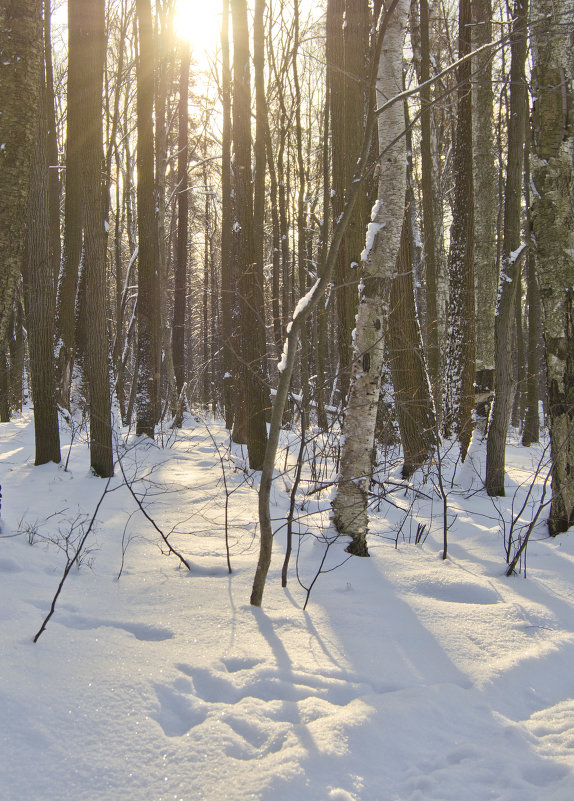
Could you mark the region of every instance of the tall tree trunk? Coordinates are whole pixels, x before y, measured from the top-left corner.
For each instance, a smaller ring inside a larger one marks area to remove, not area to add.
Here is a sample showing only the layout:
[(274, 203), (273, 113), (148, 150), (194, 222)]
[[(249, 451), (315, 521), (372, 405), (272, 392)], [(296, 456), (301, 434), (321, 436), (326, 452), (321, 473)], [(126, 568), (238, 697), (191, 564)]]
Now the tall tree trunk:
[[(203, 405), (208, 408), (210, 397), (210, 365), (211, 361), (209, 351), (209, 293), (210, 263), (210, 196), (207, 172), (207, 164), (204, 163), (203, 175), (204, 193), (204, 217), (203, 226), (204, 230), (203, 257), (202, 336), (202, 391), (201, 396)], [(204, 151), (204, 160), (207, 155)]]
[(539, 378), (540, 362), (539, 355), (540, 329), (540, 307), (534, 250), (534, 245), (531, 234), (530, 157), (530, 137), (527, 133), (524, 157), (524, 179), (525, 201), (527, 213), (526, 233), (528, 246), (526, 268), (527, 316), (528, 324), (526, 395), (526, 408), (522, 441), (523, 446), (527, 447), (539, 441), (540, 430), (539, 399)]
[(527, 48), (527, 28), (528, 0), (516, 0), (511, 41), (510, 104), (507, 165), (504, 210), (504, 232), (499, 297), (495, 322), (495, 392), (488, 430), (486, 474), (486, 488), (489, 495), (505, 495), (504, 483), (506, 439), (512, 404), (514, 385), (512, 350), (512, 333), (515, 316), (515, 298), (519, 279), (521, 258), (524, 248), (520, 248), (521, 232), (521, 209), (524, 141), (527, 115), (527, 86), (524, 71)]
[(82, 3), (77, 0), (71, 0), (68, 4), (68, 64), (66, 130), (66, 146), (63, 256), (58, 288), (56, 316), (57, 334), (59, 341), (59, 367), (60, 403), (69, 407), (73, 367), (76, 354), (76, 310), (80, 265), (82, 253), (82, 210), (82, 171), (85, 154), (86, 132), (82, 127), (82, 94), (85, 78), (83, 71), (83, 35), (82, 28), (83, 14)]
[[(453, 162), (455, 178), (453, 210), (453, 221), (451, 226), (448, 268), (450, 285), (449, 300), (449, 341), (447, 387), (447, 409), (444, 422), (446, 431), (453, 427), (460, 445), (462, 458), (465, 458), (472, 435), (473, 425), (475, 367), (475, 317), (473, 195), (471, 71), (471, 62), (468, 58), (457, 69), (458, 92), (456, 141)], [(471, 15), (470, 0), (459, 0), (459, 15), (458, 56), (462, 58), (471, 52)]]
[[(169, 2), (162, 5), (156, 5), (156, 96), (155, 125), (156, 139), (155, 154), (156, 228), (156, 254), (159, 289), (159, 332), (158, 355), (161, 373), (167, 387), (167, 400), (166, 410), (170, 405), (175, 411), (177, 395), (171, 343), (171, 325), (168, 319), (168, 263), (166, 222), (168, 218), (166, 206), (166, 185), (168, 166), (168, 129), (170, 122), (166, 117), (168, 113), (168, 96), (171, 90), (172, 66), (174, 51), (170, 46), (174, 32), (170, 29), (170, 20), (173, 10)], [(160, 391), (158, 387), (158, 417), (161, 413), (161, 404)]]
[(40, 465), (51, 461), (59, 463), (61, 459), (53, 355), (55, 291), (55, 278), (51, 249), (49, 210), (48, 135), (44, 65), (38, 65), (36, 80), (40, 88), (41, 100), (37, 115), (36, 147), (32, 166), (28, 210), (27, 243), (27, 257), (24, 271), (24, 293), (29, 346), (35, 437), (35, 464)]
[[(353, 371), (346, 415), (343, 427), (343, 445), (340, 477), (334, 502), (334, 522), (340, 532), (351, 536), (348, 552), (360, 556), (369, 556), (366, 542), (368, 495), (372, 470), (374, 440), (384, 349), (384, 328), (388, 322), (390, 289), (395, 275), (404, 212), (406, 183), (406, 150), (404, 136), (404, 112), (402, 103), (394, 103), (379, 119), (379, 150), (381, 162), (378, 199), (373, 208), (362, 258), (363, 264), (354, 345)], [(403, 46), (408, 13), (408, 0), (399, 0), (390, 17), (379, 61), (377, 87), (377, 105), (381, 104), (401, 92)]]
[[(316, 383), (318, 390), (316, 399), (317, 405), (317, 425), (325, 432), (328, 428), (328, 420), (325, 403), (326, 389), (327, 322), (327, 321), (327, 303), (319, 304), (315, 311), (314, 346), (317, 378)], [(321, 150), (323, 185), (322, 208), (323, 214), (318, 251), (318, 259), (319, 265), (325, 263), (328, 246), (328, 239), (330, 227), (330, 169), (329, 146), (329, 93), (326, 91), (323, 118), (323, 129)]]
[(435, 425), (433, 407), (425, 365), (419, 326), (415, 305), (413, 272), (412, 241), (410, 235), (410, 209), (407, 201), (402, 230), (396, 273), (391, 290), (388, 341), (389, 355), (398, 421), (403, 449), (403, 461), (402, 476), (407, 478), (426, 461), (432, 450)]
[[(172, 350), (175, 375), (177, 396), (180, 397), (186, 380), (185, 367), (186, 300), (187, 296), (187, 261), (189, 198), (188, 185), (188, 102), (190, 57), (190, 47), (186, 45), (182, 47), (181, 60), (179, 103), (178, 114), (179, 118), (178, 141), (177, 184), (177, 238), (175, 260), (173, 325), (172, 330)], [(178, 407), (175, 423), (181, 426), (181, 413)]]
[[(327, 7), (327, 78), (330, 103), (332, 155), (332, 193), (333, 219), (337, 218), (343, 210), (346, 192), (360, 152), (365, 116), (365, 81), (367, 74), (367, 55), (370, 21), (368, 1), (329, 0)], [(337, 316), (337, 337), (340, 365), (340, 387), (343, 406), (348, 392), (353, 355), (351, 333), (354, 327), (357, 308), (357, 295), (359, 256), (364, 243), (364, 227), (367, 221), (366, 194), (363, 189), (339, 252), (335, 279), (336, 289), (334, 297)]]
[(233, 329), (234, 284), (233, 275), (233, 205), (231, 175), (231, 79), (229, 41), (229, 0), (223, 0), (222, 30), (221, 34), (222, 56), (222, 72), (221, 76), (222, 94), (222, 154), (221, 177), (222, 204), (221, 237), (221, 309), (222, 323), (221, 327), (223, 354), (222, 366), (223, 370), (223, 390), (225, 423), (227, 429), (232, 430), (234, 415), (233, 393), (234, 373), (234, 358), (232, 345)]
[[(308, 288), (307, 243), (307, 223), (305, 207), (305, 202), (307, 187), (307, 178), (303, 153), (303, 138), (301, 112), (301, 94), (297, 59), (299, 54), (300, 40), (299, 7), (299, 0), (295, 0), (294, 9), (293, 73), (294, 97), (294, 114), (298, 187), (297, 198), (297, 272), (299, 288), (299, 297), (305, 297)], [(305, 436), (303, 428), (308, 413), (310, 397), (309, 335), (302, 335), (300, 345), (300, 376), (303, 411), (301, 419), (302, 430), (300, 435)]]
[(153, 438), (159, 410), (160, 339), (159, 302), (159, 286), (155, 244), (154, 134), (153, 125), (154, 71), (153, 36), (151, 0), (136, 0), (139, 45), (137, 63), (137, 133), (138, 139), (137, 162), (137, 220), (139, 249), (138, 254), (138, 293), (137, 310), (138, 332), (138, 364), (137, 417), (136, 434)]
[[(479, 390), (483, 392), (491, 392), (494, 385), (494, 333), (498, 280), (497, 249), (496, 233), (497, 227), (497, 178), (494, 155), (492, 52), (488, 49), (473, 57), (473, 129), (475, 249), (476, 307), (477, 336), (476, 341), (476, 377)], [(472, 0), (473, 19), (472, 40), (473, 48), (477, 49), (492, 40), (492, 0)]]
[(0, 234), (0, 343), (4, 343), (12, 313), (25, 249), (27, 212), (32, 158), (37, 128), (40, 90), (38, 79), (42, 54), (41, 17), (41, 0), (4, 0), (0, 4), (0, 89), (2, 108), (0, 118)]
[[(514, 366), (515, 370), (515, 389), (511, 415), (511, 425), (516, 429), (521, 429), (523, 423), (526, 400), (526, 362), (525, 333), (523, 315), (523, 291), (522, 272), (519, 268), (516, 280), (515, 305), (515, 323), (514, 327), (516, 339)], [(524, 118), (527, 119), (527, 111)]]
[(53, 261), (52, 272), (56, 282), (59, 275), (61, 255), (60, 224), (60, 181), (54, 86), (51, 33), (51, 0), (44, 0), (44, 46), (46, 106), (49, 176), (48, 181), (51, 249), (52, 263)]
[(532, 220), (543, 314), (546, 356), (552, 467), (552, 500), (549, 521), (550, 534), (555, 535), (568, 529), (574, 522), (574, 288), (574, 127), (572, 123), (574, 112), (572, 85), (574, 78), (574, 55), (571, 32), (574, 28), (574, 7), (570, 0), (533, 0), (532, 37), (534, 69), (533, 149), (531, 161), (533, 186)]
[(242, 381), (243, 396), (242, 401), (246, 424), (246, 434), (250, 468), (261, 469), (267, 440), (266, 413), (269, 403), (265, 371), (265, 327), (262, 276), (257, 268), (254, 246), (253, 211), (253, 189), (251, 179), (251, 105), (248, 26), (246, 0), (231, 0), (233, 28), (233, 164), (235, 215), (233, 233), (235, 241), (234, 254), (236, 258), (240, 298)]
[(86, 308), (89, 313), (89, 322), (86, 328), (86, 374), (89, 388), (90, 422), (90, 464), (95, 474), (101, 477), (111, 477), (114, 471), (111, 422), (110, 380), (108, 350), (105, 230), (105, 214), (102, 176), (104, 163), (102, 117), (102, 97), (103, 75), (106, 45), (105, 32), (105, 0), (83, 0), (84, 12), (82, 27), (84, 43), (83, 54), (86, 65), (82, 107), (83, 128), (86, 133), (86, 145), (83, 169), (83, 194), (85, 229), (84, 266), (86, 277)]
[[(426, 333), (425, 340), (429, 374), (436, 410), (440, 412), (441, 406), (442, 390), (440, 376), (439, 314), (438, 297), (438, 279), (439, 263), (436, 238), (435, 215), (435, 189), (433, 176), (431, 87), (427, 83), (421, 90), (421, 168), (423, 219), (426, 321)], [(420, 28), (421, 50), (419, 81), (424, 84), (430, 79), (430, 50), (429, 7), (428, 0), (420, 0)]]

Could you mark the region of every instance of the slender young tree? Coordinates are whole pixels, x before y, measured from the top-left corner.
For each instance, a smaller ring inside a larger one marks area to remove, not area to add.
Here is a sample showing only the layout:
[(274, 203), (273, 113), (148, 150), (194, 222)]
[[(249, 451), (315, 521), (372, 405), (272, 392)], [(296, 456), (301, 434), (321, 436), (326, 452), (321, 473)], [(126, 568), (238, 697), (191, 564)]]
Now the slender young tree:
[(552, 500), (549, 521), (550, 534), (554, 535), (567, 530), (574, 522), (574, 187), (574, 127), (572, 123), (573, 108), (574, 54), (571, 35), (574, 28), (574, 7), (571, 0), (532, 0), (532, 42), (534, 69), (533, 148), (531, 156), (532, 183), (534, 188), (532, 202), (532, 219), (538, 275), (542, 305), (547, 372), (548, 402), (552, 466)]

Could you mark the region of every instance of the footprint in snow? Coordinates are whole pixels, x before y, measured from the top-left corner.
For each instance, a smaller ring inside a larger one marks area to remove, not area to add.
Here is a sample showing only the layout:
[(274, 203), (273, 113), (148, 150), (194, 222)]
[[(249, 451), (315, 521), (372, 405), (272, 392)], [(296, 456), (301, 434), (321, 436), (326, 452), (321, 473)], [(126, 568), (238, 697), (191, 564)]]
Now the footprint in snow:
[(156, 684), (154, 688), (157, 696), (159, 708), (149, 716), (157, 721), (167, 736), (172, 737), (182, 736), (204, 721), (207, 715), (207, 707), (191, 695), (186, 695), (179, 691), (174, 683), (173, 687)]

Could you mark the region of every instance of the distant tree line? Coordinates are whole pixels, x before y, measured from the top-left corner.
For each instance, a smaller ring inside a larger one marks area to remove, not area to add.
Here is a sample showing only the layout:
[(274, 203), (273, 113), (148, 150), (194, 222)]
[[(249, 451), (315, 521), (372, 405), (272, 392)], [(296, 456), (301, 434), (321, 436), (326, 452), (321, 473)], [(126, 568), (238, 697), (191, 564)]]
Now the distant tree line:
[(221, 42), (209, 65), (200, 64), (174, 30), (175, 0), (68, 0), (66, 41), (53, 28), (52, 0), (1, 0), (0, 13), (0, 421), (20, 412), (29, 387), (34, 407), (37, 464), (60, 461), (58, 411), (84, 411), (89, 422), (91, 468), (102, 478), (114, 473), (113, 418), (152, 439), (161, 424), (182, 425), (184, 410), (198, 403), (223, 416), (235, 442), (246, 444), (251, 469), (264, 471), (260, 512), (265, 518), (265, 482), (272, 479), (277, 428), (289, 421), (296, 398), (302, 426), (339, 427), (343, 438), (333, 523), (351, 538), (350, 552), (367, 556), (368, 494), (378, 441), (401, 440), (405, 478), (429, 459), (444, 436), (456, 438), (464, 461), (477, 425), (487, 436), (486, 492), (504, 495), (505, 447), (509, 425), (519, 430), (525, 447), (539, 440), (540, 403), (550, 435), (553, 465), (550, 531), (558, 534), (574, 523), (574, 9), (571, 0), (459, 0), (458, 6), (426, 0), (328, 0), (311, 8), (300, 0), (222, 0)]

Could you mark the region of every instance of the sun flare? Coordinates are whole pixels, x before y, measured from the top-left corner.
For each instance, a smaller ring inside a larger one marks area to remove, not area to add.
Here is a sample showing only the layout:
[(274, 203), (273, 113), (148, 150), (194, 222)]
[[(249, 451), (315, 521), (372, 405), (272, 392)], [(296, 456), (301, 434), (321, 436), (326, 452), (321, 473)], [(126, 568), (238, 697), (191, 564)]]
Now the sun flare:
[(174, 31), (177, 36), (189, 42), (192, 52), (192, 57), (199, 61), (203, 60), (206, 53), (211, 53), (216, 49), (220, 33), (221, 15), (220, 4), (209, 0), (177, 0), (175, 9), (174, 22)]

